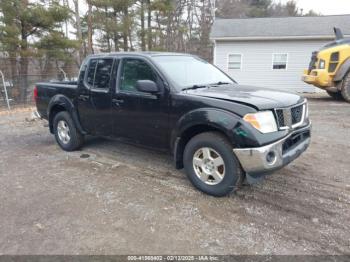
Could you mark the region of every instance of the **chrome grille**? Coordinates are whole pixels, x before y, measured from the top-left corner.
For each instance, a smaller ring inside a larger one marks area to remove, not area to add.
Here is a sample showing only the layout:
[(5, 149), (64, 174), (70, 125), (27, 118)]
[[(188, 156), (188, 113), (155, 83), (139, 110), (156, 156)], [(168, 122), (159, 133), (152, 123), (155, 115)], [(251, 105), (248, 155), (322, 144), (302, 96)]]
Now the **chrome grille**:
[(303, 122), (305, 117), (306, 109), (306, 104), (302, 104), (293, 107), (287, 108), (276, 109), (275, 112), (277, 122), (279, 129), (283, 129), (294, 128), (301, 125)]
[(284, 118), (283, 109), (277, 109), (276, 112), (278, 126), (285, 126), (285, 122)]
[(303, 115), (303, 111), (304, 105), (302, 105), (292, 108), (291, 109), (292, 125), (299, 123), (302, 119)]

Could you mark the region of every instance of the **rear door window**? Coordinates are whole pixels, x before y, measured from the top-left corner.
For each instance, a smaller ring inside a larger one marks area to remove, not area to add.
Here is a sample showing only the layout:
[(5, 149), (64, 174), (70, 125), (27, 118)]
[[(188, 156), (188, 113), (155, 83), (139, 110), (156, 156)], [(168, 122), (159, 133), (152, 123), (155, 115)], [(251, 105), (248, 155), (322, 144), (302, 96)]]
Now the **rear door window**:
[(93, 87), (95, 74), (96, 67), (98, 60), (96, 59), (92, 59), (89, 64), (87, 72), (86, 83), (90, 86), (88, 87)]
[(113, 59), (99, 59), (97, 65), (95, 73), (95, 78), (93, 86), (93, 88), (98, 89), (109, 89), (110, 84), (111, 76), (113, 65)]
[(92, 59), (89, 64), (86, 75), (86, 84), (87, 84), (89, 88), (101, 90), (108, 90), (110, 85), (110, 83), (113, 67), (113, 61), (115, 61), (111, 58), (106, 58), (104, 59)]

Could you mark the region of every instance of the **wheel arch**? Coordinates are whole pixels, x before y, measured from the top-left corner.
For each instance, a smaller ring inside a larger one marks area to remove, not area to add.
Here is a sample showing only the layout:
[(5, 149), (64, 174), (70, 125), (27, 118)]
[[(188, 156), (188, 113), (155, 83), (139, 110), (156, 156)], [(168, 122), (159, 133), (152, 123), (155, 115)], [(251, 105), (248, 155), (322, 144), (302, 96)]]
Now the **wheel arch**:
[(78, 113), (75, 107), (69, 98), (68, 98), (63, 95), (57, 95), (53, 97), (49, 103), (48, 109), (47, 113), (49, 122), (49, 128), (51, 133), (55, 133), (54, 132), (53, 124), (55, 116), (60, 112), (64, 111), (68, 112), (71, 116), (75, 125), (81, 134), (86, 134), (81, 125), (79, 120)]
[(172, 143), (171, 147), (173, 152), (174, 162), (177, 169), (180, 169), (184, 167), (183, 162), (183, 154), (186, 146), (189, 141), (195, 136), (201, 133), (208, 132), (216, 132), (221, 134), (229, 140), (233, 147), (235, 146), (237, 141), (235, 139), (232, 131), (239, 121), (240, 117), (232, 113), (223, 110), (215, 109), (199, 109), (201, 110), (196, 110), (189, 113), (184, 116), (179, 120), (176, 128), (172, 135), (171, 143)]
[(349, 58), (345, 60), (338, 70), (335, 76), (333, 81), (336, 82), (340, 82), (345, 79), (344, 78), (350, 71), (350, 58)]

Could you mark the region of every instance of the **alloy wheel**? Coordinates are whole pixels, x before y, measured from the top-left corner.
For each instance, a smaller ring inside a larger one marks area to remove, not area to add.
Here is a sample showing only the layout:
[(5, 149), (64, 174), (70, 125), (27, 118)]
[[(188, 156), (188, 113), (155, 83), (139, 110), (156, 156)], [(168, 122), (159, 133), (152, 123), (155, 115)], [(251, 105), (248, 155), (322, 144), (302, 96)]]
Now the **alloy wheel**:
[(57, 130), (58, 136), (60, 140), (63, 144), (67, 144), (69, 143), (71, 138), (70, 134), (70, 130), (68, 125), (66, 121), (62, 120), (60, 120), (57, 125)]
[(195, 153), (193, 157), (193, 167), (198, 178), (208, 185), (216, 185), (220, 183), (224, 179), (225, 173), (225, 165), (224, 161), (222, 157), (218, 152), (211, 148), (207, 147), (199, 148)]

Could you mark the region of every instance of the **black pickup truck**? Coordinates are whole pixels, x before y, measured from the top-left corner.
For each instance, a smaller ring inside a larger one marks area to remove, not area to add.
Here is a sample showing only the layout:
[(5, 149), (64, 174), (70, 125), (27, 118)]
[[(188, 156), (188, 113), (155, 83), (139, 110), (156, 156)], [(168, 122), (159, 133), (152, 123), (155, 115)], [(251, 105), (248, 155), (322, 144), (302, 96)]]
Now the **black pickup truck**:
[(310, 142), (311, 123), (309, 122), (307, 100), (298, 95), (266, 89), (238, 85), (234, 80), (214, 66), (193, 55), (168, 53), (119, 53), (92, 55), (83, 62), (77, 82), (38, 83), (34, 91), (37, 110), (41, 117), (49, 121), (50, 132), (55, 135), (56, 141), (63, 150), (70, 151), (79, 149), (83, 144), (85, 134), (119, 139), (172, 153), (176, 169), (184, 168), (193, 185), (204, 192), (216, 196), (225, 196), (238, 186), (246, 176), (250, 182), (283, 167), (301, 155), (307, 148)]

